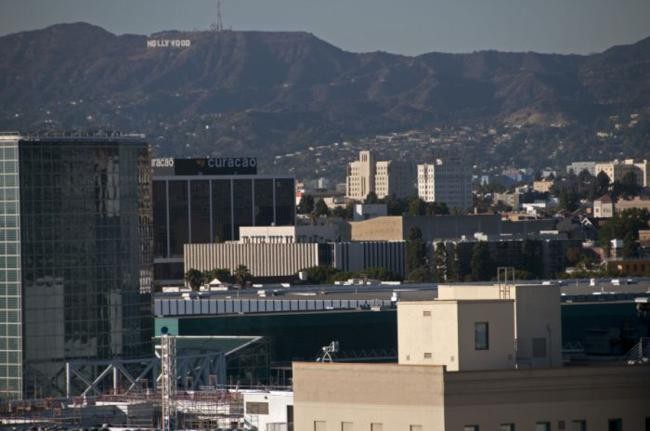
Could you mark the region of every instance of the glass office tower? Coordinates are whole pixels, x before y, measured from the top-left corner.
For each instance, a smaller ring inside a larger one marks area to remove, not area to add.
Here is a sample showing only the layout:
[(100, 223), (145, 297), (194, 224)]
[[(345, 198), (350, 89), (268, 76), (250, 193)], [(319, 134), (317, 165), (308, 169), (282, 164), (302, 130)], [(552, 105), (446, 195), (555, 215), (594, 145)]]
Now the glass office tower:
[(141, 138), (129, 136), (59, 137), (23, 137), (3, 134), (0, 138), (0, 398), (59, 396), (65, 394), (65, 361), (126, 358), (151, 355), (151, 265), (152, 233), (150, 148)]

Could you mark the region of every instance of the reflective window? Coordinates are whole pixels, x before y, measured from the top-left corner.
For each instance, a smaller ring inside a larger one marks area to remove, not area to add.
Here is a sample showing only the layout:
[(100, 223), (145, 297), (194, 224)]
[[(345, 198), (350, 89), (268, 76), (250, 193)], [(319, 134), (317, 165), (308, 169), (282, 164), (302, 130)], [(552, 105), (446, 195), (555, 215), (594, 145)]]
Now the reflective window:
[(183, 245), (189, 242), (189, 223), (188, 200), (188, 181), (180, 180), (169, 181), (169, 224), (170, 246), (170, 253), (172, 257), (183, 255)]
[(275, 222), (277, 226), (281, 226), (294, 225), (295, 221), (295, 185), (293, 179), (275, 179), (275, 190), (276, 212), (276, 220)]
[(489, 326), (488, 322), (476, 322), (474, 326), (475, 350), (489, 350)]
[(210, 231), (210, 199), (209, 180), (191, 180), (190, 185), (191, 227), (191, 243), (205, 243), (212, 242)]
[(252, 180), (248, 179), (237, 179), (233, 181), (234, 211), (234, 220), (233, 218), (235, 240), (239, 238), (239, 226), (253, 226), (253, 211)]
[(273, 181), (272, 179), (259, 179), (254, 181), (255, 223), (256, 226), (271, 226), (274, 222), (274, 213), (273, 202), (274, 198)]
[(232, 227), (231, 180), (212, 180), (212, 187), (213, 222), (213, 242), (221, 242), (233, 239)]

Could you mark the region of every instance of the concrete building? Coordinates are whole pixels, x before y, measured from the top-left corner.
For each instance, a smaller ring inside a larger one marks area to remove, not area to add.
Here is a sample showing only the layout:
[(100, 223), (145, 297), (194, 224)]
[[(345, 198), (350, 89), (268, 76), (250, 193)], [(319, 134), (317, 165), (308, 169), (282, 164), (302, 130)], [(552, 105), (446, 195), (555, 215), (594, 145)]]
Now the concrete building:
[(181, 282), (183, 278), (183, 244), (218, 242), (237, 240), (240, 226), (293, 226), (295, 222), (295, 181), (293, 177), (257, 175), (257, 160), (253, 158), (209, 158), (205, 159), (152, 159), (153, 175), (154, 253), (154, 279), (161, 284), (172, 284)]
[(387, 215), (387, 204), (355, 204), (354, 208), (353, 217), (354, 221), (366, 220), (368, 219)]
[(318, 220), (313, 224), (298, 224), (295, 226), (243, 226), (239, 228), (240, 233), (239, 238), (239, 243), (326, 243), (346, 241), (350, 241), (350, 231), (348, 223), (342, 220), (333, 218)]
[(647, 187), (650, 183), (650, 171), (649, 167), (650, 163), (648, 160), (637, 162), (633, 159), (626, 159), (622, 161), (616, 160), (609, 162), (597, 163), (595, 166), (596, 175), (603, 171), (608, 176), (611, 182), (619, 181), (629, 172), (633, 172), (636, 176), (638, 184), (643, 187)]
[(0, 261), (0, 399), (59, 396), (65, 392), (64, 375), (67, 361), (124, 359), (151, 354), (152, 319), (151, 314), (151, 169), (150, 148), (140, 135), (24, 136), (9, 134), (0, 136), (0, 217), (2, 221), (0, 244), (2, 257)]
[(399, 364), (293, 363), (295, 427), (302, 430), (395, 430), (426, 431), (499, 429), (503, 430), (532, 429), (549, 431), (553, 429), (645, 431), (650, 421), (650, 365), (615, 365), (592, 367), (563, 367), (560, 359), (561, 327), (559, 318), (560, 296), (557, 286), (495, 286), (457, 286), (443, 287), (443, 299), (398, 304)]
[(254, 277), (293, 277), (301, 270), (316, 266), (330, 266), (343, 271), (360, 272), (370, 268), (382, 267), (400, 276), (405, 275), (405, 246), (403, 241), (393, 242), (379, 242), (296, 243), (239, 243), (185, 244), (184, 271), (195, 269), (205, 271), (217, 268), (226, 268), (233, 272), (240, 265), (245, 265)]
[(533, 182), (533, 190), (540, 193), (547, 193), (550, 191), (554, 184), (554, 180), (548, 179), (544, 179), (540, 180), (537, 180)]
[(547, 219), (516, 221), (503, 221), (499, 215), (454, 215), (432, 216), (393, 216), (379, 217), (367, 220), (355, 222), (350, 222), (352, 241), (402, 241), (407, 239), (411, 228), (415, 227), (421, 230), (425, 241), (434, 241), (444, 239), (459, 239), (464, 236), (470, 238), (480, 232), (488, 235), (517, 234), (521, 235), (536, 234), (541, 231), (554, 230), (556, 223), (554, 219)]
[(493, 204), (498, 204), (500, 203), (507, 206), (511, 207), (515, 211), (520, 210), (520, 202), (521, 194), (516, 192), (507, 192), (501, 193), (495, 192), (493, 195)]
[(394, 161), (376, 161), (373, 153), (367, 150), (359, 152), (359, 160), (349, 163), (347, 168), (346, 185), (346, 197), (357, 200), (364, 200), (370, 192), (374, 192), (380, 199), (390, 196), (401, 198), (409, 197), (415, 194), (414, 184), (415, 180), (414, 170), (410, 163)]
[(435, 202), (444, 203), (451, 209), (465, 210), (472, 207), (472, 203), (471, 170), (463, 160), (459, 158), (450, 158), (443, 161), (439, 159), (434, 163), (426, 164), (418, 164), (417, 170), (418, 196), (426, 202)]
[(573, 172), (575, 175), (579, 175), (582, 171), (586, 170), (588, 172), (593, 176), (596, 176), (597, 172), (596, 171), (596, 162), (588, 161), (583, 162), (574, 162), (566, 166), (566, 172), (569, 173)]
[(611, 196), (607, 194), (593, 201), (593, 213), (595, 218), (610, 218), (628, 209), (643, 209), (650, 210), (650, 199), (646, 197), (642, 197), (636, 196), (631, 199), (622, 199), (614, 200)]

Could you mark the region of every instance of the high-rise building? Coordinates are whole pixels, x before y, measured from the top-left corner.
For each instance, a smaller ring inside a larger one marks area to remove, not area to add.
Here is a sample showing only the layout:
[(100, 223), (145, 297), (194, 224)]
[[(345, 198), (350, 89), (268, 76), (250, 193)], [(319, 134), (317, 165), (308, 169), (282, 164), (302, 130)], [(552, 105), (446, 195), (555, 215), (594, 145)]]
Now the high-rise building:
[(25, 137), (15, 134), (0, 135), (0, 342), (0, 398), (14, 398), (65, 395), (65, 365), (67, 361), (115, 359), (151, 355), (151, 203), (150, 148), (140, 136), (51, 136)]
[(398, 161), (376, 161), (373, 153), (367, 150), (359, 152), (359, 160), (349, 163), (346, 178), (346, 197), (359, 200), (364, 200), (370, 192), (374, 192), (380, 200), (390, 195), (399, 198), (409, 197), (415, 194), (414, 183), (414, 168), (410, 163)]
[(423, 164), (418, 164), (417, 171), (418, 175), (417, 179), (418, 183), (418, 196), (426, 202), (435, 202), (444, 203), (451, 209), (465, 210), (473, 206), (472, 205), (471, 171), (461, 158), (449, 158), (444, 160), (437, 159), (435, 163)]
[(183, 248), (185, 244), (224, 242), (238, 239), (240, 226), (293, 226), (295, 222), (295, 177), (257, 175), (257, 160), (253, 158), (204, 158), (200, 159), (154, 159), (152, 163), (153, 169), (154, 279), (161, 284), (175, 284), (183, 281)]

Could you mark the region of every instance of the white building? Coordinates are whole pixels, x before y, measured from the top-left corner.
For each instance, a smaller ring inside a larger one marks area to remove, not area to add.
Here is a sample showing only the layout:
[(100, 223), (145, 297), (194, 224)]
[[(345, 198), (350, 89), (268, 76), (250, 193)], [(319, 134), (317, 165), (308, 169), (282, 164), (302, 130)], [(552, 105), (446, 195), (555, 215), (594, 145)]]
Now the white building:
[(643, 187), (648, 187), (650, 183), (650, 162), (644, 160), (636, 163), (634, 159), (626, 159), (622, 161), (618, 160), (614, 160), (610, 162), (597, 163), (594, 168), (597, 176), (601, 171), (608, 175), (610, 182), (620, 181), (628, 172), (633, 172), (636, 176), (638, 184)]
[(360, 151), (358, 160), (348, 164), (346, 182), (346, 197), (358, 200), (364, 200), (370, 192), (374, 192), (381, 199), (391, 195), (400, 198), (408, 197), (414, 195), (414, 170), (410, 164), (405, 162), (391, 161), (375, 161), (374, 154), (370, 151)]
[(444, 161), (437, 159), (434, 163), (418, 165), (418, 196), (426, 202), (434, 202), (445, 203), (449, 209), (456, 208), (464, 211), (472, 206), (471, 172), (467, 165), (457, 158), (451, 158)]
[(579, 175), (582, 171), (587, 170), (592, 176), (596, 176), (596, 162), (588, 161), (582, 162), (574, 162), (566, 166), (566, 172), (569, 173), (573, 172), (574, 174)]

